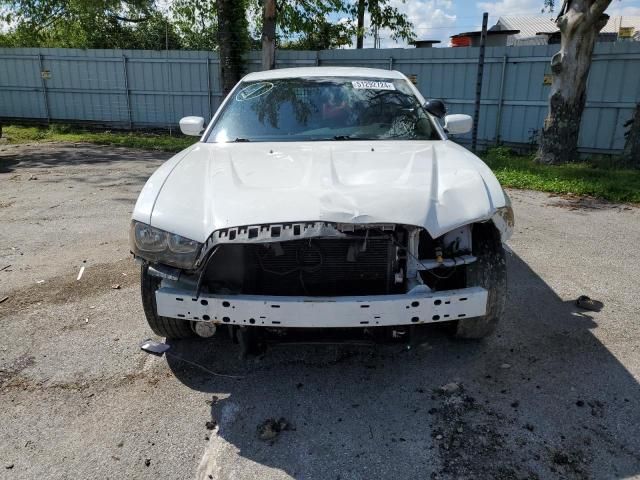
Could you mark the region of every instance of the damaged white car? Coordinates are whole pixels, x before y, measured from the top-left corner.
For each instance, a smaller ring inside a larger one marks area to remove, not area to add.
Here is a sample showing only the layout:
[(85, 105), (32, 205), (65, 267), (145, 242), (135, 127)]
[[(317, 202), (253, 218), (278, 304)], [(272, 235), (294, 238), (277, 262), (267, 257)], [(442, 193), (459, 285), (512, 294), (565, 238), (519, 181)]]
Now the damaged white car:
[(231, 332), (310, 329), (356, 328), (370, 332), (388, 332), (395, 337), (416, 325), (447, 321), (458, 338), (481, 338), (492, 332), (503, 313), (506, 293), (506, 269), (503, 243), (512, 232), (513, 215), (509, 199), (488, 167), (472, 153), (448, 139), (447, 134), (466, 133), (471, 127), (471, 118), (465, 115), (446, 115), (441, 101), (426, 102), (411, 82), (400, 72), (373, 69), (316, 67), (278, 70), (248, 74), (230, 93), (206, 129), (202, 117), (185, 117), (180, 123), (183, 133), (201, 136), (200, 141), (163, 164), (146, 182), (134, 209), (130, 233), (131, 250), (142, 265), (142, 299), (148, 323), (157, 335), (174, 338), (192, 335), (211, 336), (224, 325)]

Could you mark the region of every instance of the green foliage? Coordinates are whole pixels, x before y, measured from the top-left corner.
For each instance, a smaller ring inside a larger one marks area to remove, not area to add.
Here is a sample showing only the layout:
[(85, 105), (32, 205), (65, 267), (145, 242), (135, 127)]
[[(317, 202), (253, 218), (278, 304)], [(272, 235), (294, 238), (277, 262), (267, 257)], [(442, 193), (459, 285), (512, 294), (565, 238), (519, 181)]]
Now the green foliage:
[(175, 27), (181, 39), (185, 49), (194, 50), (208, 50), (212, 51), (216, 49), (218, 44), (217, 39), (217, 17), (216, 2), (213, 0), (174, 0), (171, 4), (171, 14), (174, 21)]
[[(221, 0), (173, 0), (168, 3), (169, 12), (165, 14), (160, 11), (155, 0), (0, 0), (0, 20), (9, 25), (9, 30), (0, 34), (0, 46), (24, 47), (111, 48), (165, 49), (168, 44), (169, 49), (216, 50), (220, 47), (218, 7)], [(356, 33), (357, 0), (277, 0), (277, 40), (280, 48), (311, 49), (330, 49), (351, 44)], [(231, 30), (239, 51), (260, 47), (262, 20), (262, 0), (226, 1), (226, 6), (234, 11)], [(377, 28), (391, 29), (393, 39), (413, 40), (413, 26), (407, 16), (391, 5), (391, 0), (364, 0), (371, 21), (366, 34)], [(248, 16), (253, 17), (254, 32), (248, 33)], [(341, 19), (337, 22), (332, 21), (336, 17)]]
[(181, 48), (181, 42), (173, 26), (166, 17), (156, 10), (152, 0), (0, 0), (0, 9), (3, 13), (1, 19), (10, 25), (9, 31), (0, 35), (0, 45), (14, 47), (110, 48), (133, 48), (164, 49), (168, 44), (169, 48)]
[[(357, 32), (356, 24), (358, 0), (278, 0), (277, 23), (277, 32), (279, 48), (294, 49), (321, 49), (336, 48), (351, 44)], [(370, 16), (370, 25), (366, 32), (370, 34), (377, 28), (390, 29), (392, 38), (410, 41), (414, 39), (413, 25), (407, 16), (391, 5), (391, 0), (365, 0), (365, 7)], [(253, 35), (259, 38), (262, 26), (261, 12), (262, 0), (250, 0), (249, 11), (256, 20)], [(339, 16), (341, 21), (335, 22), (329, 20), (330, 16)]]
[(484, 161), (489, 165), (502, 185), (506, 187), (535, 190), (563, 194), (588, 195), (614, 201), (640, 203), (640, 171), (614, 168), (609, 166), (597, 166), (590, 163), (572, 163), (560, 165), (544, 165), (536, 163), (532, 156), (523, 156), (515, 155), (507, 147), (500, 147), (489, 150), (483, 157)]
[[(391, 0), (365, 0), (365, 10), (370, 14), (370, 27), (369, 31), (376, 29), (389, 29), (391, 32), (391, 38), (395, 40), (404, 40), (408, 42), (415, 40), (415, 35), (413, 29), (413, 25), (406, 14), (401, 13), (396, 7), (390, 5)], [(353, 18), (357, 18), (357, 8), (358, 0), (349, 7), (349, 12)], [(407, 0), (401, 0), (404, 5)]]

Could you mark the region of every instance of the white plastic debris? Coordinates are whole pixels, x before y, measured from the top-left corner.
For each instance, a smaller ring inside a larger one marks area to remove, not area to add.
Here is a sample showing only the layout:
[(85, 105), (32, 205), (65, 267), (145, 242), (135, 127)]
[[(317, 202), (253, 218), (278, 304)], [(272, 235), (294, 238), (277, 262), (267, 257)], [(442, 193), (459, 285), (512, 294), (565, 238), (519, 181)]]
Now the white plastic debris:
[(148, 339), (140, 343), (140, 348), (144, 351), (158, 356), (162, 356), (164, 352), (170, 349), (170, 345), (164, 343), (158, 342)]

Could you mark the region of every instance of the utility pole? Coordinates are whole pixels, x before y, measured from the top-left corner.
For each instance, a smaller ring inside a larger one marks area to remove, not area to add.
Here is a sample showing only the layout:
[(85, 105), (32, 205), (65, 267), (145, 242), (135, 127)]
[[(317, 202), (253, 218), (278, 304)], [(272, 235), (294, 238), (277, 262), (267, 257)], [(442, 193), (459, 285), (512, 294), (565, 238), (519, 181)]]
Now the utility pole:
[(262, 42), (262, 70), (270, 70), (275, 68), (275, 44), (276, 22), (276, 0), (263, 0), (263, 19)]
[(480, 40), (480, 45), (478, 63), (477, 77), (475, 101), (475, 105), (472, 134), (472, 151), (476, 152), (477, 146), (477, 140), (478, 126), (480, 111), (480, 105), (482, 89), (484, 62), (486, 37), (487, 33), (488, 13), (483, 13), (482, 28)]

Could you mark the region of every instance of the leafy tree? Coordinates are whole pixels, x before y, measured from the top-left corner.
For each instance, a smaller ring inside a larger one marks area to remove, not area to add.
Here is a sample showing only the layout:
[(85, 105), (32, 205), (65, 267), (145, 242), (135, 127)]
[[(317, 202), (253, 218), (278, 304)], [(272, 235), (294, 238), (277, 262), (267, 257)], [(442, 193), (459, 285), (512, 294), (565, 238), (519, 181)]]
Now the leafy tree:
[[(553, 77), (549, 100), (549, 111), (542, 131), (537, 158), (539, 163), (554, 164), (568, 162), (577, 159), (577, 146), (581, 119), (586, 100), (586, 84), (591, 64), (591, 60), (596, 40), (600, 31), (607, 23), (609, 16), (604, 13), (612, 0), (565, 0), (556, 20), (561, 36), (560, 51), (552, 57), (551, 66)], [(545, 0), (546, 6), (553, 7), (553, 0)]]
[(152, 0), (0, 0), (1, 19), (13, 27), (0, 38), (0, 43), (7, 46), (36, 47), (115, 48), (142, 48), (165, 49), (168, 38), (169, 48), (180, 48), (180, 41), (166, 18), (156, 10)]
[[(363, 48), (363, 40), (368, 31), (364, 25), (365, 12), (368, 12), (370, 17), (370, 27), (369, 31), (377, 31), (380, 29), (387, 29), (391, 31), (391, 38), (394, 40), (404, 40), (409, 42), (415, 39), (415, 35), (413, 29), (413, 25), (406, 15), (390, 4), (391, 0), (356, 0), (355, 4), (352, 4), (349, 9), (351, 16), (357, 19), (357, 26), (356, 33), (357, 37), (356, 48)], [(401, 1), (405, 4), (405, 0)]]
[(246, 14), (247, 4), (245, 0), (216, 0), (218, 26), (217, 33), (218, 49), (220, 57), (220, 76), (223, 93), (228, 94), (242, 76), (244, 68), (243, 54), (248, 50), (248, 23)]
[(175, 27), (185, 49), (194, 50), (205, 50), (212, 51), (217, 49), (218, 43), (217, 39), (218, 33), (217, 29), (218, 23), (217, 3), (212, 0), (173, 0), (170, 8)]
[(350, 45), (352, 40), (352, 34), (349, 27), (342, 24), (332, 23), (323, 19), (317, 22), (315, 30), (302, 35), (295, 39), (285, 40), (280, 44), (280, 49), (307, 50), (322, 50), (338, 48), (344, 46)]

